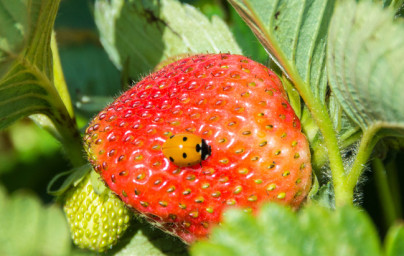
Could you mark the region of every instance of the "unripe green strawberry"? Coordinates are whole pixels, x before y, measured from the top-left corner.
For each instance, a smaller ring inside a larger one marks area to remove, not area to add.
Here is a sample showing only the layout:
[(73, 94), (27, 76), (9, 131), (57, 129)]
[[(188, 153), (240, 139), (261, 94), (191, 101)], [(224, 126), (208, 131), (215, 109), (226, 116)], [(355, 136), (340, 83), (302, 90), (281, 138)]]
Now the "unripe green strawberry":
[(84, 177), (77, 187), (72, 188), (67, 195), (64, 210), (68, 220), (70, 227), (72, 238), (75, 244), (81, 248), (89, 249), (100, 252), (104, 251), (114, 245), (122, 234), (127, 229), (130, 217), (130, 213), (121, 200), (117, 197), (96, 178), (100, 178), (98, 174), (93, 171)]
[(311, 186), (311, 166), (308, 142), (302, 133), (300, 123), (289, 103), (279, 78), (268, 68), (243, 56), (226, 54), (208, 54), (189, 57), (170, 64), (140, 81), (97, 115), (88, 127), (84, 138), (90, 162), (108, 185), (123, 201), (164, 231), (172, 233), (188, 243), (207, 236), (212, 226), (220, 223), (223, 211), (228, 207), (237, 206), (249, 211), (255, 211), (265, 202), (273, 201), (296, 208), (303, 202)]

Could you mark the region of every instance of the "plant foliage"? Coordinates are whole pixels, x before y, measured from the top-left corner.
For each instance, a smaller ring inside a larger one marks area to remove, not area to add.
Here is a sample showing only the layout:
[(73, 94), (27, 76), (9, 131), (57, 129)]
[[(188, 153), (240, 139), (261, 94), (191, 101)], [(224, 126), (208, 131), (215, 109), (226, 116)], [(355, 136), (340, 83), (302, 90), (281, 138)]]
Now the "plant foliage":
[[(262, 48), (267, 51), (271, 64), (281, 76), (292, 105), (302, 122), (303, 130), (311, 143), (313, 162), (319, 178), (307, 204), (298, 212), (273, 204), (265, 205), (256, 216), (232, 209), (225, 214), (223, 224), (215, 228), (209, 240), (198, 242), (189, 249), (181, 242), (136, 219), (133, 220), (126, 236), (107, 255), (249, 255), (381, 255), (396, 256), (404, 254), (404, 230), (402, 224), (392, 224), (389, 228), (384, 243), (380, 239), (375, 225), (364, 210), (353, 204), (355, 190), (367, 163), (374, 152), (378, 153), (373, 169), (378, 172), (377, 179), (382, 208), (392, 221), (400, 218), (400, 212), (392, 202), (399, 202), (399, 184), (393, 163), (403, 164), (395, 158), (396, 150), (402, 148), (404, 117), (403, 103), (404, 91), (404, 0), (373, 1), (369, 0), (230, 0), (226, 3), (222, 1), (201, 0), (191, 1), (167, 0), (95, 0), (90, 3), (92, 28), (73, 30), (75, 44), (90, 34), (92, 45), (74, 46), (67, 49), (57, 45), (54, 24), (60, 7), (59, 0), (0, 0), (0, 129), (5, 129), (18, 120), (28, 116), (58, 139), (73, 167), (70, 172), (61, 173), (53, 180), (60, 188), (53, 192), (62, 202), (64, 193), (73, 187), (87, 171), (77, 120), (84, 125), (89, 119), (79, 113), (93, 114), (112, 98), (119, 88), (119, 75), (124, 88), (129, 81), (153, 71), (159, 63), (182, 54), (230, 52), (236, 54), (250, 52), (262, 61), (265, 57)], [(36, 196), (20, 191), (8, 195), (4, 185), (0, 187), (0, 255), (96, 255), (92, 253), (72, 247), (66, 222), (58, 204), (52, 202), (45, 207)], [(1, 135), (0, 154), (13, 141)], [(384, 148), (377, 144), (382, 137), (394, 138)], [(73, 96), (72, 104), (66, 81)], [(20, 178), (17, 172), (8, 174)], [(258, 40), (253, 42), (252, 32)], [(183, 2), (190, 2), (199, 8)], [(62, 35), (67, 31), (58, 30)]]

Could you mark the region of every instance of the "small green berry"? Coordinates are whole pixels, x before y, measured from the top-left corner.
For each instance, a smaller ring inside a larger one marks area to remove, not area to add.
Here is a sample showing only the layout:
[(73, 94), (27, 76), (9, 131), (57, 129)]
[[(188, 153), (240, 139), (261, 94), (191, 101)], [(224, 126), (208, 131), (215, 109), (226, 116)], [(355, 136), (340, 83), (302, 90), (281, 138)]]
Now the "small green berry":
[(129, 225), (130, 213), (122, 201), (111, 192), (100, 180), (100, 176), (93, 170), (91, 173), (87, 174), (79, 184), (71, 189), (67, 194), (64, 209), (70, 228), (73, 241), (78, 247), (88, 249), (99, 252), (102, 252), (112, 247), (117, 242), (119, 238)]

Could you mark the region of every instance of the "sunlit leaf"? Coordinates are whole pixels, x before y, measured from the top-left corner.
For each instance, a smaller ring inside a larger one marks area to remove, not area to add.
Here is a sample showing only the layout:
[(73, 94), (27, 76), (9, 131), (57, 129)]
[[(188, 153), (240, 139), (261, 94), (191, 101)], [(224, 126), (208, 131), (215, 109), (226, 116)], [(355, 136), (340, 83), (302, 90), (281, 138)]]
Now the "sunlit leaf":
[[(75, 121), (69, 95), (63, 78), (57, 51), (56, 44), (51, 44), (54, 21), (58, 10), (60, 0), (34, 0), (26, 2), (25, 8), (29, 19), (26, 24), (23, 35), (27, 40), (6, 73), (0, 80), (0, 131), (15, 121), (26, 116), (42, 114), (48, 117), (39, 116), (33, 117), (38, 124), (42, 124), (64, 145), (66, 154), (74, 165), (83, 165), (82, 145)], [(17, 1), (8, 1), (7, 10), (11, 9), (16, 10), (24, 7)], [(5, 42), (14, 39), (0, 36), (0, 42)], [(0, 15), (11, 15), (5, 11), (0, 10)], [(6, 30), (10, 28), (1, 27)]]
[(0, 79), (5, 74), (10, 66), (18, 57), (29, 39), (29, 35), (33, 29), (32, 25), (38, 17), (39, 10), (41, 6), (40, 1), (18, 0), (13, 1), (1, 0), (0, 5)]
[(404, 225), (402, 224), (396, 224), (389, 229), (385, 242), (386, 256), (395, 256), (404, 255)]
[(36, 197), (23, 192), (18, 192), (9, 197), (5, 193), (1, 188), (0, 193), (0, 248), (0, 255), (7, 255), (69, 255), (70, 247), (70, 234), (63, 214), (60, 208), (56, 206), (44, 207)]
[(338, 255), (362, 255), (377, 256), (381, 255), (380, 245), (377, 233), (369, 217), (362, 211), (351, 206), (339, 208), (334, 211), (315, 205), (307, 207), (296, 214), (289, 209), (273, 204), (264, 207), (256, 218), (241, 211), (232, 210), (226, 213), (224, 223), (214, 230), (209, 240), (196, 243), (191, 249), (192, 255), (199, 256), (205, 255), (212, 256), (240, 256), (244, 255), (269, 256), (273, 255), (280, 256), (300, 256), (325, 255), (329, 256)]
[(352, 120), (365, 129), (372, 127), (385, 128), (403, 135), (404, 131), (404, 78), (404, 28), (404, 24), (401, 20), (393, 21), (394, 14), (391, 9), (382, 9), (380, 5), (366, 1), (345, 1), (337, 5), (331, 24), (328, 41), (327, 64), (331, 88), (342, 107)]
[(313, 91), (314, 95), (324, 101), (325, 97), (327, 82), (325, 67), (325, 57), (327, 33), (328, 26), (331, 16), (333, 10), (334, 0), (307, 0), (303, 1), (287, 0), (230, 0), (230, 2), (250, 27), (272, 58), (286, 73), (294, 83), (302, 81), (305, 87), (309, 88)]
[(44, 113), (50, 115), (57, 115), (54, 109), (59, 108), (59, 112), (63, 105), (57, 92), (52, 83), (53, 76), (52, 55), (50, 46), (50, 42), (53, 24), (58, 9), (59, 1), (46, 0), (48, 1), (32, 0), (34, 1), (0, 1), (0, 20), (2, 25), (0, 29), (0, 76), (7, 72), (0, 81), (0, 130), (20, 118), (31, 114), (40, 113)]
[(173, 0), (152, 1), (96, 0), (95, 5), (95, 20), (100, 33), (102, 43), (115, 65), (121, 70), (128, 66), (130, 76), (136, 78), (150, 71), (160, 62), (165, 59), (179, 54), (192, 53), (204, 53), (208, 52), (217, 53), (221, 52), (242, 53), (230, 32), (226, 24), (215, 15), (211, 21), (195, 8), (189, 5)]

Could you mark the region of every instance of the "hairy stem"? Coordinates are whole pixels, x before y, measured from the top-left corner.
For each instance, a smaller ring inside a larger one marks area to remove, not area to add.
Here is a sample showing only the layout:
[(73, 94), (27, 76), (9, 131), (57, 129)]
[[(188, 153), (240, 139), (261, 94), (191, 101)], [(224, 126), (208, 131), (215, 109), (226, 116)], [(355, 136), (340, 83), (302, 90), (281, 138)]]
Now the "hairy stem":
[(362, 137), (355, 160), (353, 164), (349, 173), (347, 174), (346, 181), (342, 188), (346, 192), (344, 193), (349, 193), (353, 194), (353, 192), (358, 181), (365, 168), (367, 162), (375, 146), (379, 139), (376, 135), (380, 128), (379, 126), (375, 125), (365, 130)]
[(64, 149), (66, 154), (74, 167), (78, 167), (83, 165), (87, 163), (84, 157), (84, 152), (80, 134), (79, 133), (75, 122), (72, 119), (68, 126), (66, 126), (66, 122), (59, 122), (55, 125), (59, 132), (62, 138), (60, 142), (62, 143)]
[(326, 147), (328, 151), (328, 156), (330, 163), (332, 177), (335, 194), (335, 198), (336, 206), (339, 206), (347, 204), (352, 204), (353, 192), (351, 194), (343, 189), (343, 185), (345, 182), (345, 178), (344, 167), (339, 147), (336, 133), (333, 127), (333, 125), (325, 105), (321, 103), (319, 99), (315, 97), (312, 92), (311, 92), (296, 73), (292, 76), (296, 78), (295, 85), (312, 115), (321, 132)]

